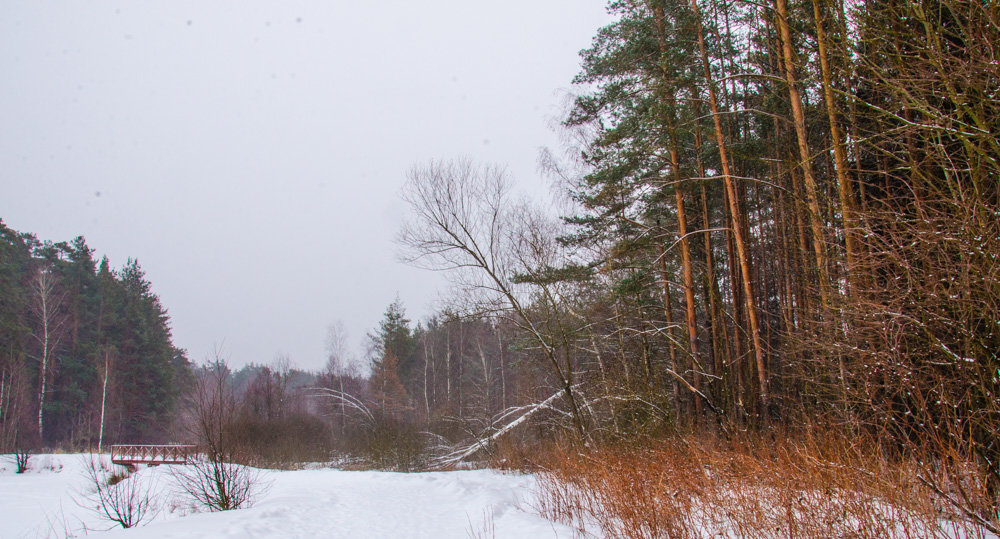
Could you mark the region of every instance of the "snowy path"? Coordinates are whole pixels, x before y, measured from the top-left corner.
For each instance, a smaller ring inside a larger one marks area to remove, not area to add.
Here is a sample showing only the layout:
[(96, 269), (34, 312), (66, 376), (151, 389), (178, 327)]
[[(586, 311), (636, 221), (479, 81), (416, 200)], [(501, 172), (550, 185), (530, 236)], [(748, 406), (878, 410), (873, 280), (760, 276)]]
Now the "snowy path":
[(89, 528), (87, 535), (144, 538), (268, 538), (272, 537), (347, 538), (427, 538), (506, 537), (519, 538), (574, 537), (571, 528), (549, 522), (532, 512), (531, 505), (536, 480), (531, 476), (503, 474), (487, 470), (409, 474), (378, 472), (349, 472), (333, 470), (267, 471), (261, 475), (271, 486), (252, 508), (237, 511), (187, 514), (179, 509), (167, 467), (140, 470), (140, 474), (157, 481), (160, 501), (167, 507), (152, 523), (129, 530), (93, 531), (109, 527), (73, 501), (73, 495), (83, 487), (82, 460), (77, 454), (34, 457), (34, 465), (49, 465), (52, 469), (36, 469), (17, 477), (7, 462), (0, 463), (0, 502), (0, 537), (41, 537), (61, 535), (63, 530), (78, 531)]

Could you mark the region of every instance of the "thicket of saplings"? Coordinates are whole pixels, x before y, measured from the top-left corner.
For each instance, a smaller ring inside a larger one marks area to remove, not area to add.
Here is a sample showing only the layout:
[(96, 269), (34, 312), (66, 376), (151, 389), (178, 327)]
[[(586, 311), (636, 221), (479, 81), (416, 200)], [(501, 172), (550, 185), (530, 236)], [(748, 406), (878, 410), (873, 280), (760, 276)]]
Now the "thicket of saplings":
[[(219, 447), (216, 451), (236, 463), (264, 468), (292, 469), (304, 464), (334, 462), (357, 467), (409, 470), (427, 464), (426, 436), (417, 426), (381, 408), (369, 396), (367, 380), (351, 374), (338, 378), (327, 373), (318, 375), (289, 369), (285, 366), (254, 366), (232, 373), (224, 362), (216, 361), (196, 371), (197, 385), (175, 427), (177, 439), (188, 440), (202, 447)], [(343, 402), (329, 395), (334, 380), (347, 400)]]

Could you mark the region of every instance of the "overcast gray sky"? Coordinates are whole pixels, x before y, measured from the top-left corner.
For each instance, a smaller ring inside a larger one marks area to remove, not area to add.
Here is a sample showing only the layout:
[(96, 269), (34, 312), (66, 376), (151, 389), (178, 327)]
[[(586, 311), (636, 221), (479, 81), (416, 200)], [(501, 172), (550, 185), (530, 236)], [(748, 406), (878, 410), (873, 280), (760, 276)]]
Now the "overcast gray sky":
[(0, 217), (11, 227), (56, 242), (83, 234), (92, 248), (119, 267), (131, 256), (138, 259), (171, 316), (175, 344), (188, 350), (190, 359), (201, 362), (216, 343), (223, 343), (233, 364), (265, 363), (284, 352), (299, 367), (317, 369), (323, 364), (326, 326), (341, 319), (356, 346), (398, 293), (414, 320), (432, 311), (443, 284), (439, 275), (398, 263), (392, 241), (405, 215), (398, 194), (408, 168), (435, 158), (464, 157), (507, 164), (524, 191), (545, 194), (549, 183), (537, 171), (538, 148), (559, 146), (551, 126), (579, 64), (578, 52), (609, 19), (602, 0), (411, 0), (247, 1), (69, 2), (0, 0)]

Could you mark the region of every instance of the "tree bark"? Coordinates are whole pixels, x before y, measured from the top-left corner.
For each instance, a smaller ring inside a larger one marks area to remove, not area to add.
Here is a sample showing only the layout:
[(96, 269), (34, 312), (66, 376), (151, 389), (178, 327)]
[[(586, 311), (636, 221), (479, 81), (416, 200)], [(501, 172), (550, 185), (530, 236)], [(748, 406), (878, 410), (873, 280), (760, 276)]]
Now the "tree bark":
[(848, 292), (850, 291), (851, 275), (856, 265), (857, 245), (855, 216), (857, 212), (851, 181), (849, 177), (846, 152), (838, 120), (837, 103), (835, 98), (830, 64), (828, 56), (828, 42), (823, 22), (825, 11), (820, 5), (821, 0), (813, 0), (813, 5), (824, 98), (829, 125), (833, 150), (835, 174), (837, 178), (846, 249), (846, 269)]
[[(694, 292), (694, 282), (690, 247), (687, 235), (687, 225), (682, 184), (682, 177), (676, 129), (676, 100), (671, 86), (673, 81), (668, 80), (664, 67), (661, 71), (662, 82), (665, 103), (670, 108), (666, 120), (670, 144), (669, 154), (675, 194), (685, 299), (685, 317), (692, 370), (692, 385), (697, 391), (701, 392), (701, 369), (697, 338), (697, 322)], [(657, 25), (659, 46), (661, 54), (667, 54), (667, 49), (663, 28), (664, 13), (662, 6), (655, 6), (654, 15)], [(694, 398), (695, 422), (699, 421), (703, 411), (701, 399)]]
[(751, 339), (754, 350), (762, 411), (761, 418), (766, 421), (766, 409), (769, 403), (768, 386), (768, 372), (752, 285), (749, 258), (739, 219), (742, 214), (737, 199), (733, 176), (731, 172), (712, 74), (705, 43), (700, 9), (696, 0), (691, 0), (691, 5), (694, 12), (698, 45), (702, 62), (722, 168), (724, 185), (729, 198), (728, 202), (733, 223), (733, 234), (743, 282), (744, 296), (750, 328)]
[(813, 238), (813, 246), (818, 276), (820, 296), (824, 309), (830, 308), (830, 281), (827, 263), (825, 235), (823, 231), (822, 216), (818, 201), (818, 192), (811, 161), (801, 97), (798, 90), (794, 64), (794, 57), (788, 20), (787, 0), (775, 0), (774, 4), (777, 23), (782, 44), (782, 63), (791, 106), (798, 147), (799, 163), (802, 170), (809, 213), (809, 217)]
[(99, 433), (99, 442), (98, 453), (102, 453), (106, 405), (107, 388), (109, 375), (109, 352), (105, 349), (105, 358), (103, 374), (102, 393), (100, 418)]

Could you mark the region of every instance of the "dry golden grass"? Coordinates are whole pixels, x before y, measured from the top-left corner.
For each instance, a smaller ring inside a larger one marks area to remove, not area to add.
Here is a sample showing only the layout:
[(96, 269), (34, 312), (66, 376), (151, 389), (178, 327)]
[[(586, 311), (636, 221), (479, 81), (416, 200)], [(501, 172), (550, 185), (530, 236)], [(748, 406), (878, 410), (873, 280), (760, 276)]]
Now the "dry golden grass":
[[(553, 449), (540, 463), (540, 492), (537, 509), (543, 516), (577, 528), (583, 536), (598, 531), (604, 536), (617, 538), (758, 537), (843, 537), (876, 538), (991, 537), (984, 527), (972, 522), (925, 484), (927, 468), (891, 459), (841, 440), (797, 440), (764, 438), (724, 441), (714, 438), (681, 438), (647, 444), (643, 448)], [(974, 477), (963, 478), (967, 486), (978, 480)], [(954, 473), (946, 480), (954, 482)]]

